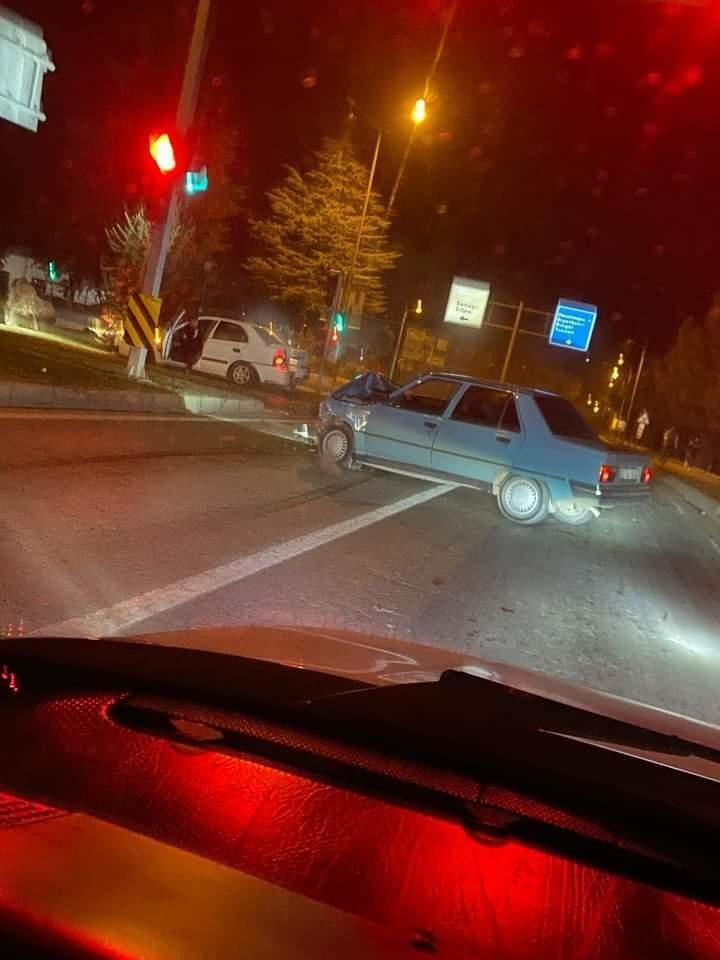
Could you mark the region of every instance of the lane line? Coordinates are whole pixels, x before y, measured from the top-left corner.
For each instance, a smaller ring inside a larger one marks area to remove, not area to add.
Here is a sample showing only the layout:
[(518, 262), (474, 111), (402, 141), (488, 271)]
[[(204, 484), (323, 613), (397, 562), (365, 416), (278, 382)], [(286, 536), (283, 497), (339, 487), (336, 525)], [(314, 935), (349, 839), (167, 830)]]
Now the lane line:
[(29, 635), (62, 636), (105, 636), (114, 635), (142, 621), (166, 612), (318, 548), (329, 543), (444, 495), (457, 488), (455, 484), (443, 484), (417, 493), (363, 514), (262, 550), (160, 588), (155, 589), (87, 615), (49, 624)]

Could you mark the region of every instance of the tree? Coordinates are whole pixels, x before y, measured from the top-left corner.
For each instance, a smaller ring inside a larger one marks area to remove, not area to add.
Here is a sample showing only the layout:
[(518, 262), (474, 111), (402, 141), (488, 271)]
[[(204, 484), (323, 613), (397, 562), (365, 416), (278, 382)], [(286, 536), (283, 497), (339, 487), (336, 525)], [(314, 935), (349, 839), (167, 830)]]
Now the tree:
[(654, 366), (651, 387), (655, 409), (659, 410), (668, 425), (672, 422), (684, 435), (699, 434), (716, 444), (720, 438), (720, 385), (717, 372), (720, 367), (720, 295), (716, 295), (713, 305), (701, 325), (687, 318), (681, 326), (672, 347), (665, 357)]
[[(348, 142), (327, 140), (315, 155), (314, 167), (304, 173), (291, 166), (286, 166), (287, 176), (283, 182), (268, 193), (271, 215), (265, 220), (253, 221), (251, 230), (258, 252), (247, 261), (246, 268), (253, 282), (273, 299), (295, 307), (304, 321), (315, 319), (327, 305), (329, 280), (333, 270), (350, 272), (370, 170), (355, 158)], [(388, 239), (389, 224), (381, 197), (373, 191), (370, 198), (354, 275), (355, 282), (366, 287), (365, 310), (370, 314), (380, 314), (385, 307), (384, 274), (391, 270), (399, 254), (391, 249)]]

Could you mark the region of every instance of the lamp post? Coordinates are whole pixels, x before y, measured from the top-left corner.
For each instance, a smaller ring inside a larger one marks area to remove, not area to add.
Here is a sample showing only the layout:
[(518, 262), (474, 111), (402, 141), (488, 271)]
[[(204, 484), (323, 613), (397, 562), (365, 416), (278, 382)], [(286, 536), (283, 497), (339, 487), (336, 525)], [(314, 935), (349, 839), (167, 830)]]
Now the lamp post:
[[(353, 255), (347, 277), (345, 289), (345, 298), (350, 296), (366, 221), (370, 198), (377, 168), (378, 159), (383, 136), (383, 129), (364, 111), (359, 110), (355, 101), (349, 98), (352, 118), (357, 111), (361, 113), (370, 125), (376, 130), (377, 136), (367, 184)], [(426, 119), (426, 102), (424, 98), (419, 98), (415, 103), (412, 113), (413, 130)], [(394, 184), (388, 211), (389, 211), (400, 183), (411, 144), (409, 141)]]
[(433, 62), (429, 74), (426, 78), (423, 95), (415, 103), (412, 114), (413, 122), (402, 160), (390, 196), (387, 211), (388, 215), (392, 209), (413, 143), (418, 125), (426, 120), (427, 102), (438, 64), (443, 54), (448, 33), (451, 24), (455, 16), (459, 0), (453, 0), (450, 4)]

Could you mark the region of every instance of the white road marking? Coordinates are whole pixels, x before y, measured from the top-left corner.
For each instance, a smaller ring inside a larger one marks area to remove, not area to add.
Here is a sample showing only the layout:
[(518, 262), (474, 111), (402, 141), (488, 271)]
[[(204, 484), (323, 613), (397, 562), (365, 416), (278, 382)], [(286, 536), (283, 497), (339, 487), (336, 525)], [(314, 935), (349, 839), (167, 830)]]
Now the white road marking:
[(163, 587), (155, 589), (87, 615), (53, 623), (35, 631), (30, 635), (61, 636), (104, 636), (115, 635), (137, 623), (168, 611), (299, 556), (331, 542), (446, 494), (456, 488), (456, 484), (443, 484), (420, 492), (363, 514), (265, 549)]
[(720, 545), (716, 541), (711, 538), (709, 538), (711, 544), (715, 551), (720, 554)]

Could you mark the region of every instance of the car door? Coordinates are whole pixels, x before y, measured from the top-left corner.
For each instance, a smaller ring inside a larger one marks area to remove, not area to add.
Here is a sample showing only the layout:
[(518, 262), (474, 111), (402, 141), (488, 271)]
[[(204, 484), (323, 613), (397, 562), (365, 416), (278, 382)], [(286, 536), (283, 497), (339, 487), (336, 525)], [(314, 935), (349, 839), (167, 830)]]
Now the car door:
[(247, 351), (248, 338), (245, 330), (241, 324), (220, 319), (209, 333), (205, 343), (202, 355), (195, 367), (199, 371), (219, 376), (225, 376), (229, 367), (235, 362), (242, 359)]
[(414, 383), (395, 393), (386, 404), (379, 404), (372, 409), (364, 433), (364, 452), (371, 457), (429, 469), (433, 436), (442, 420), (443, 414), (459, 389), (460, 382), (438, 377), (430, 377)]
[(470, 384), (439, 425), (435, 433), (431, 455), (431, 465), (433, 469), (486, 484), (492, 484), (498, 472), (511, 467), (522, 441), (522, 433), (515, 400), (511, 391), (488, 386)]

